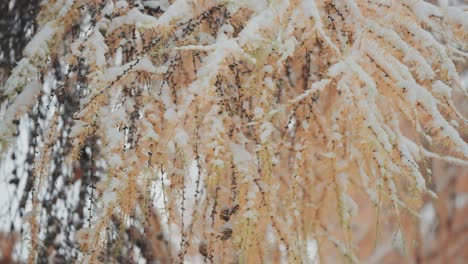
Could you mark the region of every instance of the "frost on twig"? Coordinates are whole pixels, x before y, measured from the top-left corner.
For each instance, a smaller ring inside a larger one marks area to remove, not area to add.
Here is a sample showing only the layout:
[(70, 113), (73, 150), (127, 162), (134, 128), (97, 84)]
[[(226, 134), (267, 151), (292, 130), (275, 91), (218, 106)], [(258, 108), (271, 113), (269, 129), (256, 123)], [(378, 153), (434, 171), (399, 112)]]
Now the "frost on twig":
[[(306, 253), (309, 241), (316, 241), (318, 255), (322, 261), (339, 258), (358, 263), (358, 245), (362, 237), (355, 229), (361, 208), (375, 206), (378, 219), (381, 212), (396, 217), (396, 229), (403, 230), (401, 216), (408, 213), (416, 216), (423, 195), (430, 192), (424, 159), (435, 158), (466, 167), (468, 155), (466, 118), (454, 102), (455, 96), (466, 100), (466, 88), (462, 87), (455, 61), (465, 58), (468, 21), (463, 13), (450, 8), (442, 9), (422, 1), (286, 1), (195, 1), (189, 0), (159, 1), (44, 1), (39, 18), (40, 29), (24, 51), (24, 56), (2, 88), (0, 139), (11, 143), (1, 145), (1, 156), (8, 157), (14, 153), (19, 124), (29, 124), (31, 152), (25, 157), (27, 178), (19, 209), (29, 211), (28, 258), (33, 262), (53, 251), (67, 259), (93, 263), (143, 258), (150, 262), (178, 262), (203, 260), (216, 263), (228, 258), (247, 263), (271, 262), (277, 258), (291, 262), (311, 262)], [(64, 209), (66, 216), (54, 218), (62, 229), (51, 231), (43, 217), (62, 215)], [(376, 229), (395, 228), (392, 224), (377, 221)], [(49, 246), (60, 237), (67, 241), (55, 248)], [(47, 205), (53, 199), (60, 202), (61, 210)], [(39, 243), (46, 235), (47, 253)]]

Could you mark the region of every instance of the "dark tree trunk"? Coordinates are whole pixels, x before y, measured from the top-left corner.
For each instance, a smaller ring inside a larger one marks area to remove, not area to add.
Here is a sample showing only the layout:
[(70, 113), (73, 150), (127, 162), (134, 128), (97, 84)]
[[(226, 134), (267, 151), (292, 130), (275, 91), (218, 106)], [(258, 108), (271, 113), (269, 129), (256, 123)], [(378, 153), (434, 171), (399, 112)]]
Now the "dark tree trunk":
[(8, 72), (13, 68), (16, 62), (22, 58), (22, 50), (36, 31), (36, 27), (35, 18), (38, 13), (40, 0), (2, 0), (0, 3), (0, 66), (1, 70)]

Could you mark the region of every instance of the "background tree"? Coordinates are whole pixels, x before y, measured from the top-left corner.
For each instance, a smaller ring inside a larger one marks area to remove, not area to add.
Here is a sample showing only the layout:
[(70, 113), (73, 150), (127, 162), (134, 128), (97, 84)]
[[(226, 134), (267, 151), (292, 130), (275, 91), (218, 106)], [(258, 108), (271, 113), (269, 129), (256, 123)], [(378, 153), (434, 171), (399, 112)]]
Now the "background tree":
[[(462, 260), (467, 226), (457, 227), (456, 207), (451, 209), (443, 202), (454, 198), (446, 186), (466, 188), (465, 177), (432, 178), (431, 160), (457, 165), (462, 173), (468, 159), (467, 122), (459, 109), (465, 109), (467, 92), (460, 75), (466, 66), (468, 20), (464, 8), (448, 6), (444, 0), (439, 7), (423, 1), (311, 1), (191, 1), (42, 0), (37, 17), (27, 21), (26, 33), (38, 29), (23, 51), (23, 56), (1, 86), (0, 130), (3, 188), (7, 190), (1, 224), (8, 233), (0, 237), (14, 251), (1, 256), (19, 262), (154, 263), (184, 262), (239, 263), (289, 262), (293, 263), (381, 261), (419, 261)], [(455, 238), (453, 246), (442, 247), (442, 256), (422, 239), (435, 235), (434, 227), (419, 219), (436, 213), (446, 222), (437, 225), (440, 237)], [(21, 49), (20, 45), (9, 44), (1, 48), (11, 61), (19, 58), (13, 48)], [(423, 202), (440, 194), (442, 202), (429, 203), (420, 211)], [(15, 2), (10, 0), (7, 14), (15, 14)]]

